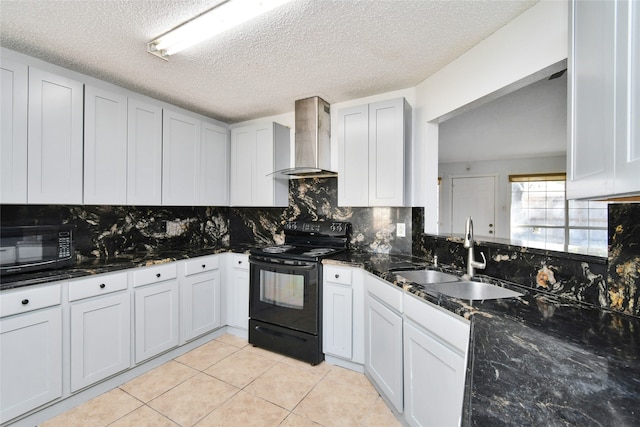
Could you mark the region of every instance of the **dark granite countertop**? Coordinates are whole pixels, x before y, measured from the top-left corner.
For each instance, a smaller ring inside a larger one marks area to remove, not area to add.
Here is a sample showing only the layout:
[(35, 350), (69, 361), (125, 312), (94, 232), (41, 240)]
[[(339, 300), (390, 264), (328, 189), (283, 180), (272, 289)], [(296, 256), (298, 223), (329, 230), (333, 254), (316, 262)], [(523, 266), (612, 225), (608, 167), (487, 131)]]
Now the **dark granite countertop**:
[[(419, 285), (399, 282), (392, 270), (429, 265), (422, 260), (406, 256), (363, 253), (349, 253), (324, 262), (358, 266), (386, 280), (419, 298), (430, 302), (471, 320), (471, 333), (463, 414), (463, 425), (486, 426), (511, 425), (525, 426), (534, 425), (554, 426), (575, 425), (629, 426), (638, 424), (640, 417), (640, 318), (591, 307), (529, 288), (479, 275), (480, 280), (505, 286), (525, 293), (522, 297), (506, 299), (468, 302), (427, 291)], [(463, 273), (440, 267), (441, 271)]]
[[(480, 275), (478, 279), (513, 288), (526, 294), (520, 298), (469, 302), (426, 291), (420, 285), (399, 282), (392, 271), (430, 266), (424, 259), (409, 256), (348, 252), (323, 262), (361, 267), (409, 293), (471, 320), (471, 334), (462, 425), (494, 426), (499, 425), (581, 425), (626, 426), (637, 425), (640, 418), (640, 318), (598, 309), (515, 284)], [(2, 290), (104, 273), (227, 252), (247, 253), (251, 246), (240, 246), (142, 254), (106, 260), (86, 260), (69, 269), (1, 277)], [(439, 270), (461, 274), (442, 265)]]
[(79, 278), (92, 275), (113, 272), (126, 269), (160, 264), (214, 254), (230, 252), (241, 253), (247, 253), (254, 246), (244, 245), (239, 246), (203, 248), (185, 251), (158, 251), (151, 253), (139, 253), (107, 259), (87, 259), (78, 262), (72, 267), (62, 269), (0, 276), (0, 290), (7, 290), (22, 287), (64, 280)]

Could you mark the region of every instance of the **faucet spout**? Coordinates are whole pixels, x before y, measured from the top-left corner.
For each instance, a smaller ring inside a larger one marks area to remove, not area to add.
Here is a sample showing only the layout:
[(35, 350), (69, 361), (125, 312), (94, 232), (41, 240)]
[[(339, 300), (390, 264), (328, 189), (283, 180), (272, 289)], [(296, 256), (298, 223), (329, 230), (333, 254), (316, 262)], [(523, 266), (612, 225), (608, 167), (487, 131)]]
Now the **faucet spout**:
[(465, 225), (465, 236), (463, 244), (464, 248), (468, 248), (467, 270), (467, 274), (471, 279), (475, 274), (475, 269), (482, 269), (486, 268), (486, 260), (485, 256), (483, 252), (480, 253), (483, 259), (483, 262), (476, 261), (474, 258), (474, 249), (473, 222), (471, 217), (467, 217)]

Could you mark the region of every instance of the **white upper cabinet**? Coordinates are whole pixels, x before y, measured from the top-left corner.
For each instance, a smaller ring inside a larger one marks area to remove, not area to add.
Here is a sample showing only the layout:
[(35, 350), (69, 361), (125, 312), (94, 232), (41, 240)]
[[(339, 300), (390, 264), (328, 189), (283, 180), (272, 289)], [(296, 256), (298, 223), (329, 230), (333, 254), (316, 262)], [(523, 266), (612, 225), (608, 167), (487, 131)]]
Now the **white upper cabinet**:
[(162, 107), (143, 102), (133, 98), (128, 98), (128, 129), (127, 134), (128, 138), (127, 151), (127, 205), (152, 206), (162, 205)]
[(84, 204), (102, 204), (123, 205), (127, 203), (127, 99), (125, 95), (118, 94), (87, 85), (85, 91), (84, 162)]
[(203, 120), (201, 130), (201, 154), (200, 159), (202, 172), (200, 176), (200, 204), (210, 206), (227, 206), (229, 203), (229, 133), (227, 129), (221, 126)]
[(368, 105), (363, 105), (338, 111), (339, 123), (339, 156), (338, 189), (338, 205), (343, 206), (369, 206), (369, 162), (367, 161), (369, 149)]
[(0, 203), (26, 203), (27, 199), (27, 105), (28, 83), (28, 66), (3, 57), (0, 69), (0, 126), (0, 163), (1, 167), (0, 176)]
[(48, 204), (82, 204), (83, 160), (83, 84), (30, 66), (29, 70), (28, 173), (28, 202)]
[(163, 119), (163, 165), (162, 200), (164, 205), (183, 205), (192, 206), (198, 203), (198, 188), (200, 168), (199, 148), (200, 144), (200, 121), (192, 117), (165, 109)]
[(228, 146), (228, 131), (224, 127), (189, 116), (165, 109), (163, 116), (163, 157), (162, 204), (187, 206), (202, 205), (226, 205), (228, 196), (227, 166)]
[(409, 146), (411, 123), (411, 109), (404, 98), (400, 98), (347, 109), (338, 111), (339, 118), (338, 143), (339, 147), (338, 202), (339, 206), (403, 206), (409, 202), (410, 176)]
[(639, 75), (638, 68), (638, 52), (640, 45), (638, 41), (638, 2), (626, 1), (594, 2), (572, 1), (569, 65), (570, 137), (568, 151), (567, 197), (571, 199), (582, 198), (600, 198), (640, 194), (640, 140), (638, 136)]
[(252, 125), (235, 128), (231, 130), (231, 166), (230, 189), (230, 206), (251, 206), (276, 207), (288, 205), (288, 190), (289, 182), (285, 179), (279, 179), (271, 175), (274, 171), (290, 167), (290, 129), (275, 122), (267, 122), (260, 124)]

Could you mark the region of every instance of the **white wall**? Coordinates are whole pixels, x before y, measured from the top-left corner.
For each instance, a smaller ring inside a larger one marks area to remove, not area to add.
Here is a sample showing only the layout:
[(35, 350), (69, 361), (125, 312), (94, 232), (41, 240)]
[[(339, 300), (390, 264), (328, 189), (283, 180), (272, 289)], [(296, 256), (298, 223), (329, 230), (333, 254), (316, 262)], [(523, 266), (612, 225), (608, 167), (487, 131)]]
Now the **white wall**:
[[(440, 233), (447, 234), (452, 232), (451, 217), (451, 177), (473, 177), (491, 175), (497, 176), (496, 212), (495, 221), (496, 237), (509, 239), (510, 235), (510, 211), (511, 191), (508, 177), (512, 174), (545, 173), (558, 173), (566, 171), (566, 156), (488, 161), (439, 163), (439, 174), (442, 179), (440, 193)], [(463, 225), (458, 224), (458, 228)]]
[(543, 0), (417, 86), (414, 116), (416, 120), (414, 136), (414, 181), (413, 206), (425, 206), (425, 232), (432, 233), (437, 232), (435, 200), (437, 196), (438, 156), (438, 133), (435, 129), (438, 119), (507, 87), (516, 85), (538, 71), (552, 66), (566, 59), (568, 50), (568, 5), (566, 1), (549, 1)]

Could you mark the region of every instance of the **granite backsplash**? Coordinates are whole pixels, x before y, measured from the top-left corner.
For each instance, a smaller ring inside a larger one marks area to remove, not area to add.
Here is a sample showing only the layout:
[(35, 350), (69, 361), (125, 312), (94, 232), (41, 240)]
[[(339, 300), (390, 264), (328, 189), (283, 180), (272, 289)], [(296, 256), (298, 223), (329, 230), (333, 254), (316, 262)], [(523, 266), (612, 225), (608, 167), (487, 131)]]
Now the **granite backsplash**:
[[(30, 205), (4, 205), (0, 207), (1, 226), (48, 224), (71, 224), (76, 226), (75, 245), (80, 258), (110, 258), (142, 252), (149, 253), (159, 250), (179, 250), (185, 248), (280, 244), (284, 241), (283, 226), (285, 222), (295, 220), (331, 220), (352, 222), (353, 228), (351, 247), (355, 251), (408, 255), (430, 260), (437, 254), (440, 263), (464, 270), (467, 253), (460, 239), (423, 234), (424, 209), (383, 207), (367, 208), (337, 206), (337, 178), (290, 180), (289, 206), (285, 208), (181, 207)], [(611, 204), (609, 210), (609, 258), (576, 255), (495, 243), (479, 243), (476, 248), (477, 260), (481, 250), (487, 258), (487, 268), (478, 273), (514, 282), (587, 304), (640, 317), (640, 296), (638, 290), (640, 277), (640, 203), (627, 204)], [(406, 237), (396, 237), (396, 223), (406, 223)]]

